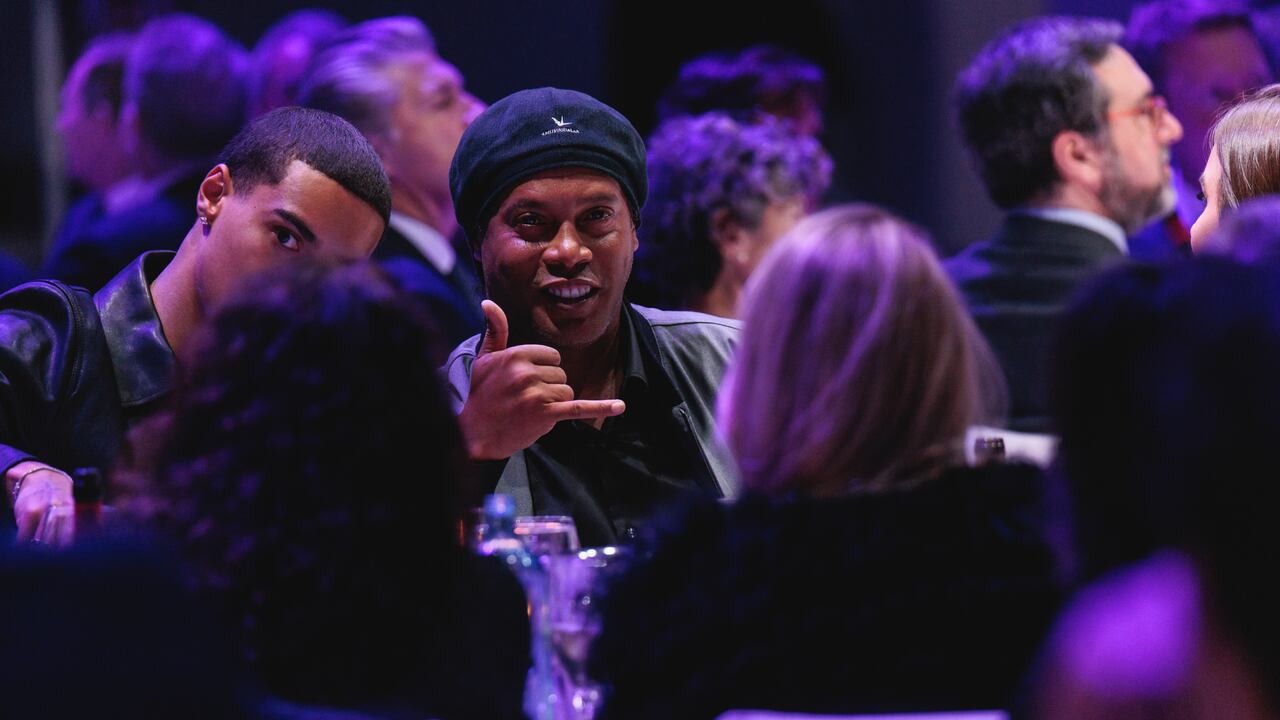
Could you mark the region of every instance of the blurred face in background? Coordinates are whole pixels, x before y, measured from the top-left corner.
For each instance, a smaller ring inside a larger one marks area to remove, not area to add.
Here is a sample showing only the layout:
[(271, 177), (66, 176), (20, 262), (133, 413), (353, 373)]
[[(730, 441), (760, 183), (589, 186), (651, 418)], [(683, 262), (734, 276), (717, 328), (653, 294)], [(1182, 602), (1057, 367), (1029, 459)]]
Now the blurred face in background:
[(1127, 233), (1134, 233), (1149, 221), (1172, 211), (1175, 202), (1170, 165), (1170, 146), (1182, 138), (1183, 131), (1178, 119), (1166, 109), (1154, 92), (1153, 84), (1129, 53), (1117, 46), (1113, 47), (1093, 69), (1109, 98), (1107, 117), (1108, 142), (1100, 199), (1109, 216), (1123, 227)]
[(1226, 26), (1197, 31), (1169, 45), (1163, 53), (1165, 83), (1161, 90), (1167, 99), (1170, 111), (1184, 124), (1184, 138), (1173, 147), (1174, 160), (1187, 182), (1192, 184), (1207, 161), (1208, 133), (1215, 117), (1221, 108), (1244, 93), (1272, 82), (1273, 75), (1259, 42), (1251, 29), (1239, 26)]
[(391, 110), (389, 129), (372, 140), (377, 148), (392, 184), (393, 193), (409, 200), (409, 204), (452, 208), (448, 179), (449, 167), (463, 132), (486, 106), (464, 89), (462, 76), (454, 66), (432, 54), (418, 53), (389, 70), (399, 83), (399, 97)]
[(103, 99), (92, 105), (86, 104), (86, 89), (89, 74), (103, 59), (101, 53), (91, 50), (73, 64), (61, 93), (61, 105), (56, 127), (63, 142), (65, 169), (70, 178), (83, 184), (92, 191), (101, 192), (128, 174), (126, 155), (117, 137), (118, 115), (109, 102)]

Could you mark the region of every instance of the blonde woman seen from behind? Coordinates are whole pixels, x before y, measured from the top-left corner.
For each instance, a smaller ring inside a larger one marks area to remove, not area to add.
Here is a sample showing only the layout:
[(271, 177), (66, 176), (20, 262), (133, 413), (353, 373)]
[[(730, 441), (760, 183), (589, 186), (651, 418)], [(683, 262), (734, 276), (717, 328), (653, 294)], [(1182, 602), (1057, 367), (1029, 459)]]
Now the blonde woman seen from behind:
[(963, 461), (963, 437), (968, 426), (992, 419), (1004, 397), (998, 367), (922, 231), (880, 209), (865, 205), (850, 205), (827, 210), (805, 220), (779, 242), (750, 283), (742, 307), (745, 326), (737, 357), (721, 394), (719, 422), (739, 462), (745, 488), (772, 494), (793, 491), (820, 496), (908, 487)]
[(987, 386), (997, 369), (922, 232), (879, 208), (854, 204), (825, 211), (803, 221), (776, 243), (746, 287), (742, 336), (722, 394), (718, 420), (741, 465), (744, 493), (730, 504), (693, 495), (640, 538), (634, 560), (601, 596), (602, 631), (593, 644), (589, 671), (607, 694), (597, 720), (646, 720), (654, 717), (715, 718), (730, 710), (751, 708), (832, 715), (1009, 707), (1048, 630), (1061, 596), (1056, 558), (1041, 517), (1044, 479), (1037, 467), (1012, 462), (965, 468), (961, 444), (967, 427), (984, 416)]

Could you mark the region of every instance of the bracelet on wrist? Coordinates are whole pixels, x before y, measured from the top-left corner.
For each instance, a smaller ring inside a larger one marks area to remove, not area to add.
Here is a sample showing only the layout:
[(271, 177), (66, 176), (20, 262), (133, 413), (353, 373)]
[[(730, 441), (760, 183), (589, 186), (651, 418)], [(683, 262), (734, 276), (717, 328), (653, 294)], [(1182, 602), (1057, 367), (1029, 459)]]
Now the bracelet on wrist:
[(49, 466), (41, 466), (25, 471), (15, 482), (11, 494), (11, 504), (15, 504), (20, 494), (24, 481), (30, 476), (38, 472), (45, 471), (53, 472), (63, 476), (70, 480), (72, 479), (66, 472)]

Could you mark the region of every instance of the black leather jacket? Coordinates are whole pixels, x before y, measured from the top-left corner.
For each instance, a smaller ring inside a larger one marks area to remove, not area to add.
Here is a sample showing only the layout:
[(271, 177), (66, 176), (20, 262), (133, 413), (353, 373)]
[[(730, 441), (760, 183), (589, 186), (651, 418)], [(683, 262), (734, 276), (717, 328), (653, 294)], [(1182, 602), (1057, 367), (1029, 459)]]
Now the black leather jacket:
[(171, 387), (176, 360), (163, 334), (150, 294), (150, 285), (173, 257), (173, 252), (150, 252), (139, 257), (92, 297), (84, 289), (49, 280), (26, 283), (0, 296), (0, 474), (22, 460), (35, 459), (61, 469), (93, 467), (106, 471), (112, 466), (129, 425), (147, 413)]

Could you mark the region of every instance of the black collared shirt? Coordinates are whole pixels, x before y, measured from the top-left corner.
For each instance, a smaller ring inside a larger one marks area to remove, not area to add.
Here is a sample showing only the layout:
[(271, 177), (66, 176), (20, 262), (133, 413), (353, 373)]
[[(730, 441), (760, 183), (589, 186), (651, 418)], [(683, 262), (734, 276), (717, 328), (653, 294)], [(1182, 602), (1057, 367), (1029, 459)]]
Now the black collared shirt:
[(568, 515), (573, 517), (583, 548), (620, 542), (659, 507), (686, 493), (716, 488), (683, 412), (683, 405), (661, 365), (655, 341), (636, 326), (644, 322), (625, 304), (620, 325), (623, 375), (619, 396), (627, 405), (623, 415), (606, 419), (599, 430), (582, 421), (562, 421), (525, 451), (534, 512), (540, 515)]

